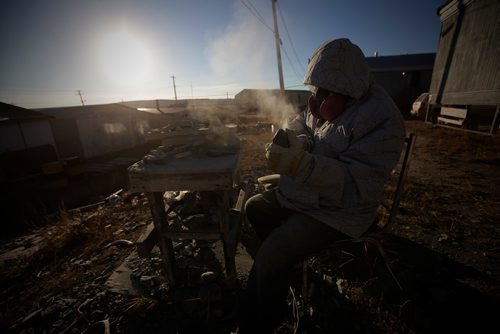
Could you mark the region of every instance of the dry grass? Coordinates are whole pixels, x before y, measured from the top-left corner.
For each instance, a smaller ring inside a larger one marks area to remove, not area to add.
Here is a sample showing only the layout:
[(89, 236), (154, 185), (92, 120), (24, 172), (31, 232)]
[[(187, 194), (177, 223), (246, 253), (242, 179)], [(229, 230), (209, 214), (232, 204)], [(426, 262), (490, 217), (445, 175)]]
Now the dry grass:
[[(420, 122), (407, 122), (408, 132), (416, 132), (417, 140), (413, 160), (407, 182), (408, 186), (401, 207), (394, 233), (434, 250), (495, 277), (500, 277), (500, 230), (496, 224), (500, 219), (500, 193), (496, 190), (500, 183), (500, 138), (475, 135), (441, 128), (433, 129), (427, 124)], [(103, 246), (116, 239), (137, 240), (142, 228), (120, 232), (127, 224), (139, 221), (149, 222), (151, 218), (148, 207), (143, 204), (145, 200), (141, 199), (133, 203), (121, 203), (115, 206), (104, 206), (87, 213), (69, 212), (62, 209), (54, 222), (41, 230), (45, 246), (30, 259), (19, 260), (3, 270), (1, 280), (3, 290), (0, 294), (0, 331), (20, 317), (26, 315), (40, 307), (48, 299), (60, 292), (71, 295), (71, 289), (84, 286), (94, 281), (102, 283), (129, 253), (128, 249), (111, 248), (103, 250)], [(242, 175), (254, 179), (268, 173), (263, 153), (263, 144), (271, 140), (273, 134), (263, 125), (261, 130), (254, 130), (251, 124), (268, 124), (268, 120), (249, 115), (243, 126), (253, 130), (242, 134)], [(146, 312), (156, 305), (149, 299), (134, 299), (121, 310)], [(350, 292), (356, 304), (378, 304), (380, 300), (371, 299), (363, 293), (362, 285), (357, 285)], [(498, 294), (498, 279), (488, 285), (481, 285), (480, 289), (487, 294)], [(379, 328), (395, 328), (392, 324), (381, 324)], [(438, 237), (444, 233), (448, 240), (440, 241)]]
[(5, 301), (0, 304), (0, 328), (7, 324), (12, 324), (21, 315), (25, 315), (37, 309), (44, 301), (61, 292), (69, 291), (76, 286), (90, 283), (104, 273), (104, 280), (118, 266), (127, 254), (120, 249), (113, 248), (102, 250), (103, 246), (118, 238), (136, 240), (141, 230), (139, 229), (124, 234), (114, 235), (129, 220), (150, 220), (149, 212), (142, 204), (134, 208), (129, 205), (120, 204), (114, 207), (99, 207), (90, 213), (69, 212), (62, 208), (51, 224), (39, 230), (39, 234), (43, 239), (40, 249), (30, 257), (21, 259), (3, 269), (1, 281), (2, 286), (9, 287), (1, 292), (0, 297)]

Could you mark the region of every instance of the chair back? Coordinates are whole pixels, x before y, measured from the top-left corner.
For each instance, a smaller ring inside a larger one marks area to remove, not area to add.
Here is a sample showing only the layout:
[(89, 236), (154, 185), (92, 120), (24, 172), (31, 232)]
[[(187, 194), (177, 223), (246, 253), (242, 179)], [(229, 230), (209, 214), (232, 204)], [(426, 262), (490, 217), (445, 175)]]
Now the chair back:
[(397, 179), (396, 189), (394, 193), (392, 202), (389, 206), (389, 215), (385, 223), (381, 229), (385, 232), (389, 230), (394, 225), (399, 209), (400, 202), (405, 189), (404, 188), (408, 172), (412, 158), (414, 146), (415, 146), (416, 136), (414, 133), (410, 133), (405, 139), (405, 147), (402, 153), (402, 156), (400, 160), (400, 164), (399, 175)]

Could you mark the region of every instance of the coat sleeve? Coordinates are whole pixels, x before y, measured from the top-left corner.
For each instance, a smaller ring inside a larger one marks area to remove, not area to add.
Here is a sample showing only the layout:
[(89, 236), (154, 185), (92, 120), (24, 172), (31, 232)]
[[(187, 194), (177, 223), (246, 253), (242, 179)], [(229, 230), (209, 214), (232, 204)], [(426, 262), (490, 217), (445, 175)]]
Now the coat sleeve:
[(291, 129), (305, 134), (309, 132), (307, 126), (306, 121), (306, 117), (307, 109), (298, 114), (288, 125), (287, 128)]
[(371, 203), (379, 199), (383, 190), (383, 185), (391, 171), (398, 162), (405, 136), (404, 123), (400, 117), (381, 117), (377, 119), (372, 119), (362, 123), (351, 131), (349, 138), (350, 143), (346, 150), (333, 156), (314, 154), (309, 167), (298, 175), (296, 181), (302, 182), (305, 187), (312, 189), (317, 189), (320, 196), (326, 204), (349, 207), (349, 203)]

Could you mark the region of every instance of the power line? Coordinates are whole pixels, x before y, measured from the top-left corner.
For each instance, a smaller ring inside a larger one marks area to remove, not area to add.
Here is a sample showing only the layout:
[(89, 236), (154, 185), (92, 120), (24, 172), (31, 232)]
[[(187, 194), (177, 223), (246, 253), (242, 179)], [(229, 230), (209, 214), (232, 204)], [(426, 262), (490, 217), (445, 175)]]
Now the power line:
[(45, 92), (56, 93), (56, 92), (63, 93), (68, 93), (76, 91), (72, 89), (47, 89), (41, 88), (25, 87), (5, 86), (1, 86), (0, 84), (0, 91), (19, 91), (32, 92), (37, 93), (37, 92), (41, 93)]
[(282, 20), (283, 24), (284, 27), (287, 34), (287, 36), (292, 48), (292, 50), (298, 63), (301, 67), (304, 73), (305, 71), (305, 69), (300, 61), (296, 51), (290, 35), (288, 29), (283, 15), (280, 8), (279, 3), (277, 3), (278, 11)]
[(293, 71), (296, 76), (296, 78), (300, 81), (302, 80), (300, 75), (298, 73), (289, 56), (285, 48), (282, 45), (282, 49), (291, 67)]
[[(281, 56), (279, 50), (281, 45), (290, 65), (297, 78), (299, 81), (301, 76), (298, 72), (290, 58), (286, 50), (282, 45), (282, 41), (277, 32), (278, 30), (276, 17), (275, 20), (275, 28), (273, 29), (266, 24), (263, 17), (252, 3), (250, 0), (247, 0), (248, 4), (243, 0), (239, 1), (265, 26), (275, 35), (278, 61), (278, 66), (281, 67)], [(288, 39), (290, 43), (296, 59), (299, 65), (305, 73), (305, 70), (300, 61), (291, 38), (281, 10), (278, 3), (278, 10), (287, 34)], [(283, 89), (282, 76), (281, 72), (283, 71), (279, 67), (280, 77), (280, 88)], [(274, 16), (275, 14), (274, 7), (277, 2), (276, 0), (272, 0), (273, 8)]]
[(240, 1), (261, 23), (274, 34), (274, 30), (265, 22), (263, 17), (262, 16), (255, 8), (251, 3), (250, 0), (246, 0), (250, 3), (250, 6), (245, 3), (244, 0), (240, 0)]
[(251, 6), (254, 11), (261, 19), (265, 21), (264, 18), (256, 8), (251, 1), (252, 0), (247, 0), (248, 4)]

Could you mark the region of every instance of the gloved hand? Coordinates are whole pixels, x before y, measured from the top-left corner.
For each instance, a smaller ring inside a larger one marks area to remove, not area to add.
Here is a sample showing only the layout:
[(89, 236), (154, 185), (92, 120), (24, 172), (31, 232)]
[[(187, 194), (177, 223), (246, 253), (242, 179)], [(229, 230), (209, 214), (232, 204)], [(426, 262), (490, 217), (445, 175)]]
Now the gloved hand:
[(290, 148), (299, 148), (304, 150), (308, 152), (311, 152), (313, 148), (314, 144), (314, 143), (313, 139), (305, 134), (303, 134), (297, 131), (290, 129), (285, 129), (286, 134), (287, 134), (289, 145)]
[(297, 142), (287, 148), (271, 143), (266, 148), (266, 156), (268, 163), (268, 167), (273, 171), (280, 174), (294, 177), (302, 170), (308, 167), (312, 160), (312, 155), (307, 152), (301, 147), (297, 147), (299, 142), (297, 139)]

